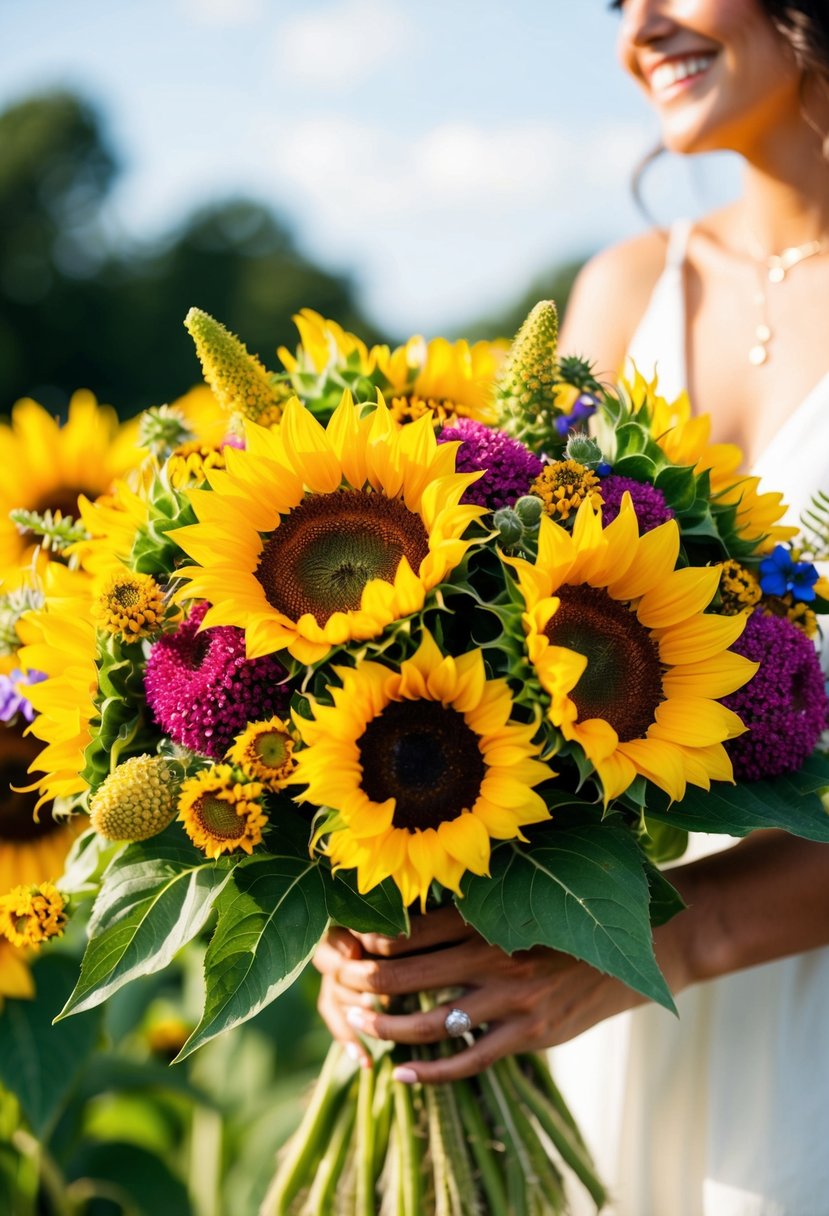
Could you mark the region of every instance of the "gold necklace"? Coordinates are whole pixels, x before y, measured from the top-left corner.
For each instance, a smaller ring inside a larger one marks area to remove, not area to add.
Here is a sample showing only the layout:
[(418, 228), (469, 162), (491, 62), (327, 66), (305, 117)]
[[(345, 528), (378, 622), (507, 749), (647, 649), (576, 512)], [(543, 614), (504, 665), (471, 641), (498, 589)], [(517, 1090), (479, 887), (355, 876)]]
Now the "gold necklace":
[(755, 341), (748, 353), (748, 361), (755, 366), (762, 366), (770, 357), (769, 347), (774, 337), (770, 323), (767, 284), (777, 284), (784, 281), (787, 273), (801, 262), (821, 252), (824, 247), (824, 241), (820, 239), (785, 248), (778, 254), (767, 255), (760, 250), (757, 242), (752, 238), (753, 248), (748, 249), (758, 273), (758, 291), (755, 298), (760, 310), (760, 320), (755, 329)]

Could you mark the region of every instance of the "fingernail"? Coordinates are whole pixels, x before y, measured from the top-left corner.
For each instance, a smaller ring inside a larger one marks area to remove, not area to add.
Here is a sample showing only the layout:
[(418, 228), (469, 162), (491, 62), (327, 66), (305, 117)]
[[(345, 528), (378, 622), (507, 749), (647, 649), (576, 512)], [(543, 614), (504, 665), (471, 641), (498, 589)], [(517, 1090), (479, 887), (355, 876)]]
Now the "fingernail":
[(351, 1026), (359, 1030), (364, 1030), (366, 1023), (366, 1016), (363, 1010), (355, 1006), (351, 1006), (346, 1013), (346, 1019)]
[(416, 1071), (412, 1068), (407, 1066), (398, 1066), (393, 1069), (392, 1078), (395, 1080), (407, 1084), (411, 1084), (417, 1082), (418, 1078)]
[(348, 1056), (356, 1063), (362, 1064), (364, 1058), (357, 1045), (352, 1042), (347, 1042), (345, 1045), (345, 1050)]

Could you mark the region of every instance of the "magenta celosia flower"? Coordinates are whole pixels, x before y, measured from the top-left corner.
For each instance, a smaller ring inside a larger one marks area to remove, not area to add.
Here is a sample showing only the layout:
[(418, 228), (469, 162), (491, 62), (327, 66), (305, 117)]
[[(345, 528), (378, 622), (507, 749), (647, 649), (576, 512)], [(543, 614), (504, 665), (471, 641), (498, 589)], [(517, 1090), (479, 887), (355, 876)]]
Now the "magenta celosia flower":
[(602, 513), (603, 526), (606, 526), (618, 516), (623, 496), (626, 491), (630, 494), (639, 525), (640, 534), (648, 532), (661, 524), (674, 517), (675, 512), (667, 505), (663, 492), (649, 484), (639, 482), (631, 478), (611, 473), (602, 479), (600, 488), (603, 500)]
[(251, 722), (286, 714), (290, 699), (290, 688), (282, 682), (286, 679), (286, 670), (272, 655), (248, 661), (245, 657), (244, 631), (234, 627), (218, 627), (197, 632), (208, 606), (200, 603), (174, 634), (165, 635), (153, 644), (145, 672), (145, 686), (148, 703), (161, 727), (173, 741), (214, 759), (222, 758), (236, 736)]
[(759, 670), (747, 685), (722, 700), (724, 704), (737, 713), (748, 728), (747, 732), (725, 745), (731, 757), (736, 778), (751, 780), (771, 777), (798, 769), (814, 749), (827, 723), (829, 704), (817, 653), (812, 642), (787, 619), (764, 615), (759, 609), (752, 614), (741, 637), (733, 645), (731, 649), (761, 664)]
[(461, 418), (444, 428), (438, 438), (438, 442), (461, 441), (456, 458), (456, 468), (458, 472), (484, 471), (484, 476), (466, 490), (461, 501), (495, 510), (512, 506), (519, 497), (528, 493), (531, 484), (541, 471), (542, 463), (527, 447), (504, 433), (468, 418)]

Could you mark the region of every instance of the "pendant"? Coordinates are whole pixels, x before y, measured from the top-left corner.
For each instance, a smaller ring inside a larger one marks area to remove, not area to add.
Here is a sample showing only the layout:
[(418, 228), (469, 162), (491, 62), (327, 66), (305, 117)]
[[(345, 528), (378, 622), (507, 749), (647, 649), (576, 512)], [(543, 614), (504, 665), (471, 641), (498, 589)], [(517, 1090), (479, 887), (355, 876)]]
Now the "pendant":
[(755, 366), (759, 366), (765, 363), (768, 358), (768, 353), (766, 347), (759, 342), (751, 348), (748, 354), (748, 359), (751, 364)]

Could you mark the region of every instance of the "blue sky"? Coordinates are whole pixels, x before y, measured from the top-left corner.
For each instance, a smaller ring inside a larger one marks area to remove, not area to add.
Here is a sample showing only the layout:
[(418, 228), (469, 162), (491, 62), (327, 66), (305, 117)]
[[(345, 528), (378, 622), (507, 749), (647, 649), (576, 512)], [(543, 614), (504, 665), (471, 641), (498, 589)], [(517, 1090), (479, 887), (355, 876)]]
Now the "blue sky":
[[(358, 279), (367, 309), (393, 331), (434, 333), (491, 310), (518, 293), (543, 268), (642, 229), (629, 195), (630, 166), (656, 139), (656, 124), (633, 84), (624, 78), (613, 57), (617, 20), (602, 0), (112, 0), (0, 0), (0, 106), (46, 86), (73, 86), (98, 105), (125, 167), (110, 208), (110, 224), (135, 238), (152, 238), (207, 199), (245, 192), (267, 201), (291, 221), (306, 252)], [(723, 164), (699, 167), (670, 162), (656, 172), (650, 194), (661, 219), (699, 209), (722, 193)]]

